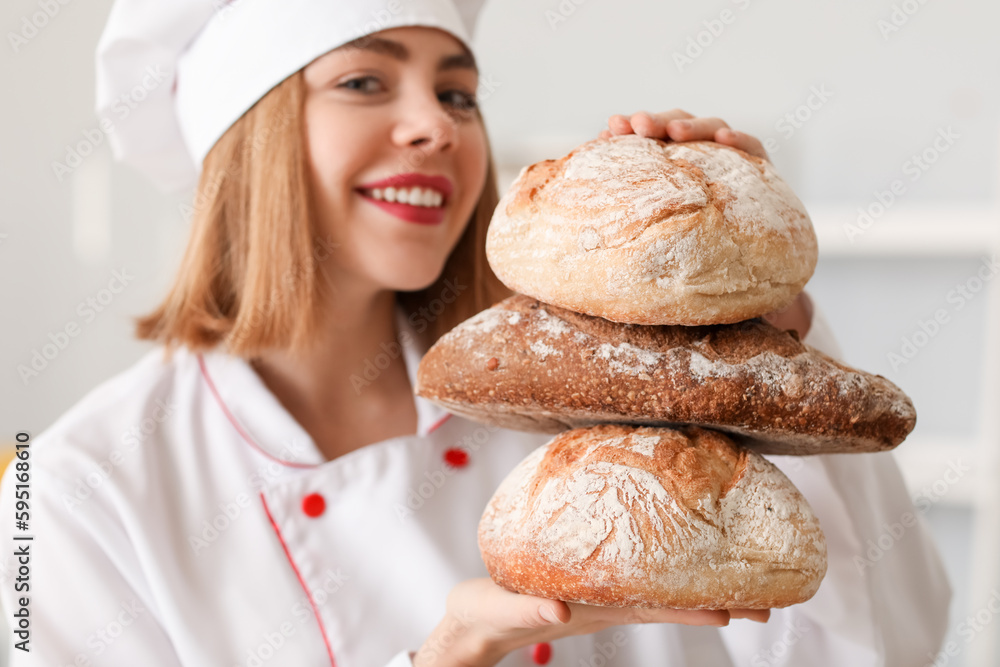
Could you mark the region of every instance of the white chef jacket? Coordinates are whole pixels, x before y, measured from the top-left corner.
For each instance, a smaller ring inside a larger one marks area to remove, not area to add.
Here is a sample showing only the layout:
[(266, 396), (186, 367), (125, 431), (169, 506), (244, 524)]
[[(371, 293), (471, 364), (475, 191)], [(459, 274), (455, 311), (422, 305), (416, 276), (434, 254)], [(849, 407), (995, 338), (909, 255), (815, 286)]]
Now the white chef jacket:
[[(446, 594), (461, 580), (487, 575), (476, 544), (477, 524), (485, 505), (508, 471), (551, 437), (488, 427), (457, 417), (417, 396), (418, 433), (373, 443), (329, 462), (246, 362), (219, 350), (200, 355), (181, 349), (166, 363), (159, 347), (121, 374), (97, 387), (31, 443), (30, 654), (10, 647), (10, 666), (247, 667), (279, 666), (404, 667), (445, 613)], [(770, 457), (803, 492), (819, 518), (828, 544), (829, 570), (814, 599), (774, 612), (766, 625), (738, 619), (725, 629), (660, 624), (626, 626), (551, 642), (549, 664), (557, 667), (802, 666), (822, 667), (913, 666), (927, 663), (945, 635), (950, 592), (939, 558), (923, 524), (894, 531), (905, 513), (916, 513), (891, 454)], [(5, 553), (0, 597), (9, 623), (19, 594), (13, 591), (18, 564), (13, 558), (14, 511), (13, 464), (2, 479), (0, 535)], [(806, 342), (837, 355), (829, 330), (818, 313)], [(400, 338), (411, 384), (422, 352), (411, 334)], [(503, 667), (536, 664), (545, 648), (527, 647), (505, 657)], [(397, 330), (413, 333), (401, 309), (396, 308)]]

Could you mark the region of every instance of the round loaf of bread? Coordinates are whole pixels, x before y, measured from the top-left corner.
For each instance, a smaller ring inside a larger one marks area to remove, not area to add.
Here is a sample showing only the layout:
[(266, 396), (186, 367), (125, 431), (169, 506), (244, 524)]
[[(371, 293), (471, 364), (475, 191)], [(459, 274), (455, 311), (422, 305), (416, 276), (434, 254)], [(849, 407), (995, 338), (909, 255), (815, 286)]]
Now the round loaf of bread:
[(759, 453), (801, 455), (884, 451), (898, 446), (916, 426), (916, 412), (908, 396), (887, 379), (850, 367), (799, 341), (791, 332), (779, 330), (759, 318), (734, 324), (697, 327), (627, 325), (560, 308), (517, 294), (472, 317), (442, 336), (420, 360), (415, 392), (450, 411), (478, 421), (514, 429), (548, 433), (609, 422), (656, 426), (688, 423), (720, 430)]
[(497, 206), (487, 234), (487, 255), (494, 273), (512, 290), (575, 311), (623, 323), (695, 325), (731, 323), (752, 318), (788, 306), (813, 274), (817, 258), (816, 234), (802, 204), (769, 162), (715, 142), (669, 143), (633, 134), (589, 141), (561, 159), (543, 161), (524, 168)]
[(681, 429), (603, 425), (563, 432), (525, 458), (502, 483), (484, 511), (479, 527), (479, 545), (485, 564), (494, 581), (508, 590), (547, 598), (602, 606), (695, 609), (760, 609), (784, 607), (808, 600), (817, 590), (827, 568), (825, 540), (818, 521), (804, 497), (780, 470), (761, 456), (736, 446), (722, 434), (692, 426)]

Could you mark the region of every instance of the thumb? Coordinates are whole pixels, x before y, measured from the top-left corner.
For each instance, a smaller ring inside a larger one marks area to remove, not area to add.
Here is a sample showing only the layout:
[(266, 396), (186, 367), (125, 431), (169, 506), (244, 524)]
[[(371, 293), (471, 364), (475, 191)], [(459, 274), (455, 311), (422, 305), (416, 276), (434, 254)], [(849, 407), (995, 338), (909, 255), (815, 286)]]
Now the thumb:
[(534, 598), (537, 602), (538, 614), (542, 619), (544, 624), (559, 625), (567, 623), (571, 618), (571, 612), (567, 604), (563, 602), (554, 600), (545, 600), (541, 598)]
[(505, 621), (513, 627), (526, 628), (533, 628), (565, 624), (571, 619), (572, 614), (569, 607), (565, 602), (524, 594), (514, 593), (501, 588), (497, 587), (499, 597), (497, 609), (504, 609)]
[(467, 616), (484, 621), (496, 628), (502, 628), (507, 630), (542, 627), (567, 623), (572, 615), (567, 603), (509, 591), (499, 586), (488, 577), (460, 582), (449, 595), (448, 605), (449, 611), (454, 616)]

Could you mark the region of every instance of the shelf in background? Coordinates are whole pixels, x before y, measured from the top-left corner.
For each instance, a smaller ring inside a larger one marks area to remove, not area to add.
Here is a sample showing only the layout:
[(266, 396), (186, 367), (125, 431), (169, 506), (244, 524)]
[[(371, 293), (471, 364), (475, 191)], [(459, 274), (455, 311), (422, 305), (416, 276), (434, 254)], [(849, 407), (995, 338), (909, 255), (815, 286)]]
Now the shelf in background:
[(807, 206), (817, 234), (821, 257), (960, 256), (985, 254), (1000, 247), (1000, 210), (994, 207), (929, 204), (891, 207), (880, 216), (862, 221), (868, 228), (859, 223), (859, 207), (837, 206)]
[(975, 439), (941, 436), (908, 439), (893, 451), (911, 495), (915, 501), (923, 497), (935, 505), (971, 508), (977, 503), (977, 483), (984, 472), (980, 464), (981, 454), (980, 443)]

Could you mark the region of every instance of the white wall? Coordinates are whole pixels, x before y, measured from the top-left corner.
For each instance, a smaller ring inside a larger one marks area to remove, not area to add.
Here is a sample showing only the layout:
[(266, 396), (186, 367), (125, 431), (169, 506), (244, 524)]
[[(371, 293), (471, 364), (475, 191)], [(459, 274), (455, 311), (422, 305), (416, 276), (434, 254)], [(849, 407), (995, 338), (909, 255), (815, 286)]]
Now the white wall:
[[(996, 37), (1000, 5), (986, 0), (855, 0), (827, 3), (763, 0), (672, 3), (643, 0), (491, 0), (481, 17), (477, 42), (481, 73), (494, 89), (482, 103), (498, 160), (510, 170), (533, 160), (558, 156), (602, 129), (609, 114), (680, 107), (699, 115), (721, 116), (733, 126), (774, 141), (773, 160), (811, 210), (840, 212), (830, 218), (834, 232), (898, 178), (907, 190), (890, 208), (897, 221), (930, 205), (940, 207), (940, 229), (956, 223), (956, 209), (990, 210), (997, 198), (1000, 143), (1000, 41)], [(149, 347), (131, 340), (129, 318), (150, 309), (161, 297), (174, 272), (187, 229), (176, 198), (162, 197), (130, 170), (110, 164), (106, 141), (61, 183), (52, 168), (93, 129), (93, 51), (111, 2), (69, 2), (16, 52), (7, 39), (0, 49), (0, 79), (5, 97), (0, 109), (0, 291), (6, 324), (0, 333), (0, 441), (9, 441), (17, 429), (39, 432), (94, 385), (130, 364)], [(919, 411), (918, 435), (927, 441), (975, 438), (985, 410), (979, 390), (987, 299), (972, 301), (912, 362), (893, 370), (885, 356), (943, 301), (948, 290), (976, 270), (976, 251), (939, 256), (928, 254), (890, 259), (877, 253), (868, 259), (824, 255), (810, 288), (832, 320), (849, 362), (892, 378), (913, 396)], [(945, 502), (928, 516), (943, 538), (950, 569), (964, 592), (971, 536), (968, 509)], [(22, 382), (17, 369), (71, 322), (81, 330), (39, 376)], [(89, 297), (99, 297), (117, 268), (135, 277), (92, 322), (77, 307)], [(947, 129), (959, 137), (915, 180), (906, 163)], [(40, 10), (37, 0), (6, 0), (1, 17), (4, 35), (17, 31)], [(898, 30), (883, 37), (877, 24), (903, 4), (918, 10)], [(694, 61), (679, 70), (674, 57), (700, 36), (707, 45)], [(731, 22), (709, 41), (706, 25), (726, 12)], [(814, 90), (828, 91), (826, 101), (802, 108)], [(794, 127), (782, 118), (798, 112), (805, 120)]]

